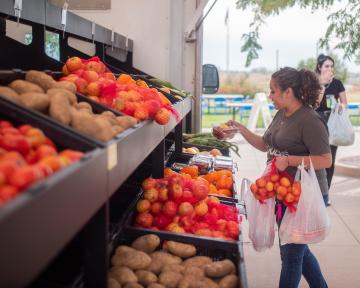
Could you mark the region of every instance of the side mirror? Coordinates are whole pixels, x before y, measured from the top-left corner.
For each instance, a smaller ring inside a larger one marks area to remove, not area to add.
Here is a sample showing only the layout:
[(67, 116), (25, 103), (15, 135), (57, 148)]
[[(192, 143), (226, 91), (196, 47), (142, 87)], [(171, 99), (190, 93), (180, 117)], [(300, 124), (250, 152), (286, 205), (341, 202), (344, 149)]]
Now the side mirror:
[(203, 68), (202, 73), (202, 82), (203, 80), (202, 86), (203, 94), (214, 94), (218, 91), (219, 87), (219, 76), (218, 71), (215, 65), (211, 64), (204, 64), (202, 68)]

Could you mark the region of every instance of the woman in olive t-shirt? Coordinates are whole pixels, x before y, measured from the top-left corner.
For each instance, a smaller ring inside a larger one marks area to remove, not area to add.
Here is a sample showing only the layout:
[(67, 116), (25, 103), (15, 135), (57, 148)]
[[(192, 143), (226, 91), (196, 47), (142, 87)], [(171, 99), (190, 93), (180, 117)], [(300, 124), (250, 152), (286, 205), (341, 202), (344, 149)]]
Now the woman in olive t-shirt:
[[(282, 171), (286, 170), (289, 174), (294, 175), (297, 167), (304, 160), (307, 167), (311, 159), (317, 174), (318, 180), (323, 194), (328, 193), (325, 169), (331, 165), (331, 156), (326, 125), (313, 109), (317, 102), (321, 87), (316, 75), (312, 72), (307, 70), (298, 70), (287, 67), (281, 69), (273, 74), (270, 83), (270, 93), (269, 97), (273, 102), (274, 106), (279, 110), (263, 136), (255, 134), (242, 125), (234, 121), (228, 121), (229, 125), (237, 126), (241, 134), (251, 145), (260, 150), (268, 153), (268, 161), (275, 157), (275, 163), (278, 170)], [(328, 287), (321, 272), (319, 264), (307, 245), (303, 244), (288, 244), (280, 246), (282, 265), (279, 288), (297, 288), (303, 274), (310, 287)]]

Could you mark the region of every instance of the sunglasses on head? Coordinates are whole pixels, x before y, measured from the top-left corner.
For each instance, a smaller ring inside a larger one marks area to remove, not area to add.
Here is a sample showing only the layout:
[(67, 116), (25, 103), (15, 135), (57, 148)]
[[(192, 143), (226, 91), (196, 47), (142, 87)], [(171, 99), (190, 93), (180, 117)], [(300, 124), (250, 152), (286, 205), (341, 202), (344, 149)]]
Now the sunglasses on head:
[(320, 56), (318, 59), (319, 62), (322, 62), (328, 59), (328, 56)]

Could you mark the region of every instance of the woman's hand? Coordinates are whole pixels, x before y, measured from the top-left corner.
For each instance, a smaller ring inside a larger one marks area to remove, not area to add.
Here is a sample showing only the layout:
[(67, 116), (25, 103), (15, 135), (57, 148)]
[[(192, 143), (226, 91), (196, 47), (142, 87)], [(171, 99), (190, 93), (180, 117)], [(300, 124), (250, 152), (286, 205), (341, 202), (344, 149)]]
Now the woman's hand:
[(327, 70), (325, 71), (324, 71), (320, 74), (319, 79), (320, 83), (323, 85), (327, 85), (331, 83), (334, 77), (334, 74), (332, 70)]
[(288, 156), (277, 156), (275, 159), (275, 164), (276, 168), (280, 171), (282, 171), (286, 170), (286, 169), (289, 165), (289, 161)]
[(226, 122), (226, 126), (227, 124), (228, 126), (238, 128), (238, 130), (241, 134), (242, 132), (245, 128), (245, 126), (234, 120), (230, 120)]

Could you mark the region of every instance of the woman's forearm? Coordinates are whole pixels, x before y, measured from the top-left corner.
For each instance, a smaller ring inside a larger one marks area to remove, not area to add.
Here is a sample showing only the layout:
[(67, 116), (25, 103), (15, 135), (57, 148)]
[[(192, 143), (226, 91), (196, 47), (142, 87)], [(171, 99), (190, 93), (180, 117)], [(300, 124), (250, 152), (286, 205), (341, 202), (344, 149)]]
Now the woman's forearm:
[(301, 156), (289, 155), (288, 158), (288, 166), (292, 166), (296, 167), (301, 164), (301, 163), (304, 158), (304, 163), (306, 167), (309, 167), (310, 163), (310, 158), (312, 162), (315, 170), (324, 169), (324, 168), (328, 168), (331, 166), (332, 162), (332, 156), (330, 152), (326, 154), (314, 156)]
[(247, 142), (257, 149), (263, 152), (267, 152), (267, 148), (265, 142), (264, 142), (262, 137), (252, 132), (248, 129), (245, 127), (243, 126), (238, 128), (240, 132)]
[(344, 105), (346, 108), (348, 104), (346, 94), (345, 92), (341, 92), (340, 94), (339, 92), (340, 99), (340, 103)]

